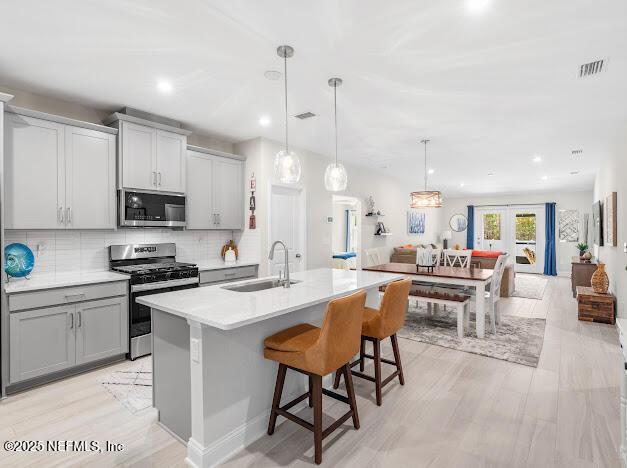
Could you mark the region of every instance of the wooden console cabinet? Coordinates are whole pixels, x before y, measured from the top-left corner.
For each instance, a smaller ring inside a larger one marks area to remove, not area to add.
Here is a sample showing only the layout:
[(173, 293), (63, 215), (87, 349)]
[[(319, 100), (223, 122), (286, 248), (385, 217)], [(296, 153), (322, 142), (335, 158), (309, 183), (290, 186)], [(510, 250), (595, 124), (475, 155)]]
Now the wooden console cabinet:
[(591, 279), (592, 275), (597, 268), (597, 262), (593, 260), (590, 262), (582, 262), (579, 257), (573, 257), (571, 264), (571, 284), (573, 297), (576, 297), (577, 293), (577, 286), (584, 286), (588, 287), (591, 286)]

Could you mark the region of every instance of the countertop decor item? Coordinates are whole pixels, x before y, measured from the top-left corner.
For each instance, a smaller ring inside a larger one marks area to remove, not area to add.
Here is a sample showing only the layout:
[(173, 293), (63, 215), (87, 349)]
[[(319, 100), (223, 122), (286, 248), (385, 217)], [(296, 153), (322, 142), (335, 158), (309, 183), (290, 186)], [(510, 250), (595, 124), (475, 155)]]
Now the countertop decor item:
[(344, 191), (347, 186), (347, 172), (344, 166), (338, 162), (337, 116), (337, 88), (343, 84), (342, 79), (336, 77), (328, 79), (328, 85), (332, 87), (334, 92), (334, 118), (335, 140), (335, 162), (327, 165), (324, 178), (325, 187), (327, 191), (335, 192)]
[(428, 175), (427, 162), (427, 144), (431, 141), (428, 139), (424, 139), (420, 142), (424, 144), (424, 191), (419, 191), (411, 192), (410, 197), (411, 202), (410, 203), (411, 208), (438, 208), (442, 207), (442, 197), (440, 191), (431, 191), (427, 190)]
[(234, 241), (230, 240), (222, 247), (221, 251), (221, 255), (222, 259), (226, 261), (226, 260), (225, 256), (228, 250), (233, 250), (236, 260), (239, 256), (238, 248)]
[(597, 270), (592, 274), (591, 280), (591, 284), (593, 289), (595, 293), (604, 294), (608, 293), (609, 283), (609, 279), (607, 274), (605, 271), (605, 263), (599, 262), (597, 266)]
[(34, 267), (34, 256), (32, 250), (26, 245), (19, 243), (13, 243), (6, 246), (4, 250), (5, 258), (5, 273), (10, 277), (21, 278), (26, 277), (27, 279)]
[(284, 59), (284, 82), (285, 104), (285, 149), (278, 152), (275, 157), (274, 164), (274, 171), (275, 175), (282, 183), (291, 184), (298, 183), (301, 176), (301, 163), (298, 155), (289, 149), (288, 136), (288, 89), (287, 66), (287, 58), (293, 57), (294, 49), (288, 45), (282, 45), (277, 48), (277, 55)]
[(227, 251), (225, 252), (224, 259), (225, 263), (235, 263), (237, 259), (236, 256), (235, 252), (232, 247), (229, 247)]
[(581, 259), (587, 262), (590, 262), (592, 258), (592, 254), (589, 250), (588, 252), (585, 252), (581, 257)]

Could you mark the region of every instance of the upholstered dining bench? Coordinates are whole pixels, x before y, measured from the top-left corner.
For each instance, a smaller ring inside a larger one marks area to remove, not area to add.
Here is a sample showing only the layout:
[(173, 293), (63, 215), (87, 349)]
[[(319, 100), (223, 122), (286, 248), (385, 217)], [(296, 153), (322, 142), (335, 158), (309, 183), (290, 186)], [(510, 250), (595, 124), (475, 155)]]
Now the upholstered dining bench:
[(465, 334), (465, 330), (469, 329), (469, 324), (470, 312), (469, 305), (471, 297), (467, 295), (448, 291), (442, 291), (437, 288), (429, 288), (413, 287), (408, 295), (417, 299), (417, 302), (427, 302), (428, 314), (433, 314), (433, 304), (448, 306), (457, 312), (457, 332), (459, 338), (463, 338)]

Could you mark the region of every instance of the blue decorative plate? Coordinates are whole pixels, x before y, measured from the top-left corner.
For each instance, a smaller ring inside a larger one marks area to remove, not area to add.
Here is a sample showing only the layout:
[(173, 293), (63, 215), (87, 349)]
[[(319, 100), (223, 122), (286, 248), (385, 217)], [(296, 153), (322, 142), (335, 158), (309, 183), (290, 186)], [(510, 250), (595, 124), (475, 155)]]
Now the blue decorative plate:
[(32, 271), (34, 267), (34, 257), (33, 253), (29, 247), (20, 243), (13, 243), (6, 246), (4, 250), (5, 260), (5, 272), (12, 277), (24, 277), (29, 275)]

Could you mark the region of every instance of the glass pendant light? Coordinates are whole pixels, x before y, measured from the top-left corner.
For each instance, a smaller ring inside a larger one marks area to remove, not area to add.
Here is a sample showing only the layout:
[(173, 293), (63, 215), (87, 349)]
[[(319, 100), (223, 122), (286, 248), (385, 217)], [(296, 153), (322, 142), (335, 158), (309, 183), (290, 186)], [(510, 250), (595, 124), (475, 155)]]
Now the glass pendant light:
[(410, 208), (438, 208), (442, 207), (442, 197), (440, 191), (431, 191), (427, 190), (428, 171), (427, 170), (427, 144), (431, 140), (425, 139), (420, 142), (424, 144), (425, 157), (424, 155), (424, 190), (422, 191), (411, 192), (410, 199)]
[(329, 86), (333, 87), (334, 91), (334, 115), (335, 137), (335, 162), (328, 165), (325, 171), (324, 180), (326, 191), (337, 192), (345, 190), (347, 186), (347, 173), (345, 167), (341, 164), (338, 163), (337, 123), (337, 87), (343, 84), (341, 78), (330, 78), (328, 81)]
[(291, 184), (298, 183), (301, 176), (301, 165), (299, 157), (294, 152), (289, 150), (288, 135), (288, 104), (287, 81), (287, 58), (292, 57), (294, 53), (294, 49), (290, 46), (284, 45), (277, 48), (277, 56), (284, 58), (284, 81), (285, 103), (285, 149), (278, 152), (275, 157), (274, 164), (274, 171), (275, 175), (282, 183)]

